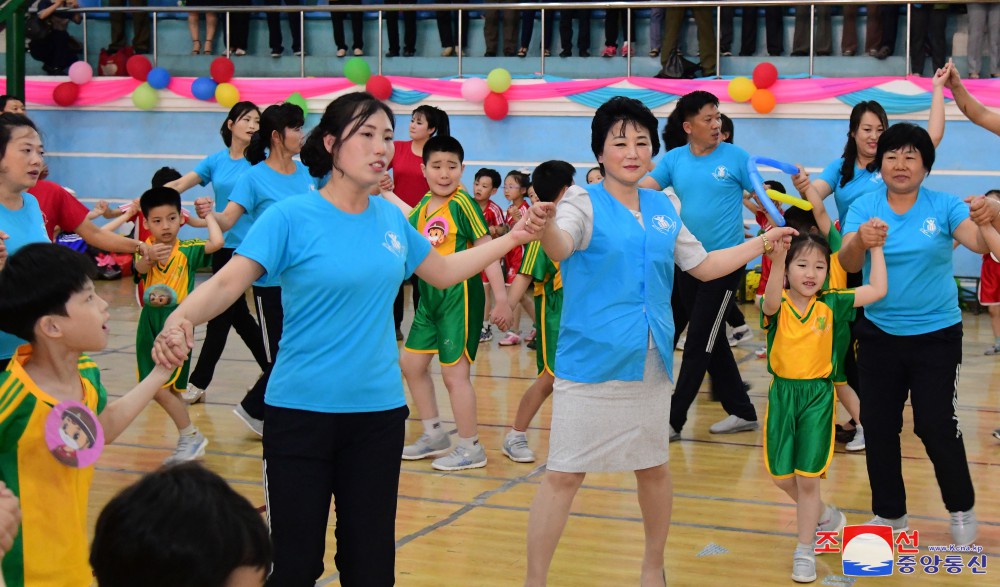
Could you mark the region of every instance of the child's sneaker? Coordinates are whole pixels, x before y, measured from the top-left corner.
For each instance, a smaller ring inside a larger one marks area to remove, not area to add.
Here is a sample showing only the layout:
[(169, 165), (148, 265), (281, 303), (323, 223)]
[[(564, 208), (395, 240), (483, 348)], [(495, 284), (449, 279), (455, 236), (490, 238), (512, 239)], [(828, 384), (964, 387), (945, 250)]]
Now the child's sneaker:
[(198, 403), (203, 403), (205, 400), (205, 390), (189, 383), (186, 390), (180, 394), (181, 399), (188, 404), (191, 405)]
[(601, 53), (601, 56), (607, 58), (615, 57), (617, 52), (617, 46), (605, 46)]
[(493, 334), (491, 326), (487, 325), (481, 329), (479, 340), (480, 344), (490, 342), (493, 338)]
[(511, 431), (506, 435), (502, 445), (502, 453), (515, 462), (522, 463), (529, 463), (535, 461), (535, 456), (528, 446), (525, 433)]
[(529, 343), (534, 341), (536, 337), (536, 328), (532, 328), (530, 332), (524, 339), (525, 343)]
[(1000, 355), (1000, 346), (995, 345), (990, 347), (983, 353), (987, 356)]
[(502, 339), (497, 343), (501, 346), (511, 346), (520, 344), (521, 338), (518, 334), (512, 331), (508, 331), (503, 339)]
[(815, 558), (813, 555), (803, 553), (797, 550), (796, 551), (793, 557), (793, 565), (791, 578), (795, 581), (801, 583), (809, 583), (817, 580)]
[(743, 342), (750, 341), (753, 337), (753, 333), (748, 324), (745, 324), (741, 326), (733, 328), (732, 332), (728, 335), (727, 339), (730, 347), (734, 347)]
[(833, 504), (827, 504), (823, 514), (825, 519), (822, 519), (817, 526), (817, 531), (832, 532), (840, 532), (846, 526), (847, 520), (845, 515)]
[(432, 466), (434, 469), (446, 471), (455, 471), (468, 469), (485, 467), (487, 463), (487, 457), (482, 445), (478, 443), (470, 449), (461, 446), (457, 446), (448, 454), (433, 461)]
[(253, 432), (262, 437), (263, 433), (264, 421), (259, 419), (254, 418), (248, 414), (244, 408), (238, 403), (232, 412), (243, 421)]
[(402, 453), (402, 460), (417, 460), (432, 457), (436, 457), (447, 453), (451, 447), (450, 440), (445, 433), (435, 439), (424, 432), (413, 445), (404, 446)]
[(950, 528), (953, 541), (956, 545), (965, 546), (972, 544), (975, 540), (977, 535), (977, 521), (974, 511), (972, 509), (962, 512), (951, 512), (951, 521)]
[(195, 460), (204, 456), (208, 442), (205, 436), (199, 430), (193, 434), (180, 436), (175, 451), (163, 461), (163, 465), (168, 465)]
[(845, 447), (847, 451), (855, 452), (865, 450), (866, 444), (862, 425), (857, 425), (853, 439), (846, 443)]
[(767, 355), (766, 347), (761, 347), (757, 349), (756, 349), (754, 354), (757, 358), (762, 359), (766, 359)]
[(904, 514), (902, 517), (894, 519), (886, 518), (876, 515), (873, 518), (866, 522), (866, 525), (886, 525), (891, 527), (894, 534), (908, 531), (908, 515)]

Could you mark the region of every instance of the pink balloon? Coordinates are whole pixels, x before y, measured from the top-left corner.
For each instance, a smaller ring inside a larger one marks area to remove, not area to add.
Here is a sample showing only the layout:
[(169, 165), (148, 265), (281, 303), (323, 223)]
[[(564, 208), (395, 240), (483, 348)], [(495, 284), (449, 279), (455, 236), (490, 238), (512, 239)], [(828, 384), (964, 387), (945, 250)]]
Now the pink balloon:
[(76, 84), (81, 85), (88, 83), (93, 78), (93, 69), (86, 61), (77, 61), (70, 66), (68, 70), (68, 75), (71, 81)]
[(464, 99), (471, 102), (482, 102), (490, 93), (489, 87), (485, 79), (476, 77), (478, 78), (470, 78), (464, 81), (461, 88), (461, 94)]

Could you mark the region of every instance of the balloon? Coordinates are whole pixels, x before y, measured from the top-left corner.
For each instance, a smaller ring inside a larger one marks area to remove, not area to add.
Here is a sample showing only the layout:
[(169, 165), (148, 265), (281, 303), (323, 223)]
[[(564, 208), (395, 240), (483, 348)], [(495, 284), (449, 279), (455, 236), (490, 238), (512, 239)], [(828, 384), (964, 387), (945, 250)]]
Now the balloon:
[(129, 75), (135, 79), (144, 82), (147, 80), (147, 76), (153, 66), (149, 59), (143, 55), (133, 55), (126, 63), (126, 70)]
[(72, 105), (77, 99), (79, 95), (80, 86), (73, 82), (64, 82), (59, 84), (54, 88), (53, 95), (53, 100), (60, 106), (66, 107)]
[(507, 116), (509, 108), (507, 99), (501, 94), (493, 92), (486, 97), (483, 104), (485, 115), (492, 120), (499, 121)]
[(383, 101), (389, 99), (393, 90), (391, 82), (387, 77), (380, 75), (376, 75), (369, 78), (366, 84), (366, 91), (371, 94), (376, 98)]
[(193, 96), (200, 100), (210, 100), (214, 98), (217, 84), (210, 78), (206, 77), (199, 77), (192, 82), (191, 89)]
[(153, 89), (164, 89), (169, 85), (171, 78), (170, 74), (164, 67), (155, 67), (149, 71), (147, 76), (146, 81)]
[(778, 226), (784, 226), (785, 222), (783, 217), (768, 196), (768, 192), (763, 185), (763, 180), (757, 166), (761, 164), (776, 168), (790, 175), (798, 174), (799, 170), (796, 166), (769, 158), (757, 156), (751, 156), (747, 162), (747, 172), (755, 193), (767, 212)]
[(766, 89), (757, 89), (751, 98), (751, 104), (755, 111), (762, 114), (766, 114), (772, 111), (776, 104), (776, 100), (772, 92)]
[(728, 83), (728, 92), (730, 97), (736, 102), (746, 102), (750, 100), (756, 88), (753, 82), (749, 79), (745, 77), (735, 77)]
[(299, 106), (302, 110), (304, 116), (308, 115), (308, 105), (306, 99), (298, 92), (293, 92), (284, 102), (289, 103)]
[(229, 83), (219, 83), (216, 88), (214, 95), (217, 102), (223, 107), (230, 108), (240, 101), (240, 91), (233, 85)]
[(367, 82), (371, 75), (370, 67), (366, 61), (359, 57), (352, 57), (345, 63), (343, 72), (345, 77), (352, 82), (359, 85), (363, 85)]
[(812, 210), (813, 206), (810, 202), (801, 198), (793, 196), (771, 189), (766, 189), (766, 194), (773, 200), (791, 205), (807, 211)]
[(768, 88), (774, 84), (778, 78), (778, 72), (776, 67), (770, 62), (762, 62), (755, 67), (752, 74), (753, 83), (757, 88), (762, 89)]
[(158, 91), (150, 86), (148, 83), (144, 82), (135, 89), (132, 94), (132, 103), (138, 108), (144, 110), (149, 110), (155, 107), (158, 103), (159, 98)]
[(80, 85), (88, 83), (93, 78), (93, 69), (86, 61), (77, 61), (70, 66), (68, 72), (69, 77), (72, 82)]
[(492, 92), (501, 93), (509, 89), (512, 82), (511, 74), (506, 69), (500, 68), (495, 68), (487, 75), (487, 85)]
[(476, 77), (467, 79), (462, 83), (461, 94), (464, 99), (471, 102), (481, 102), (489, 95), (490, 91), (489, 85), (485, 79)]
[(218, 83), (224, 83), (229, 81), (233, 78), (235, 70), (234, 64), (231, 60), (224, 56), (221, 56), (214, 59), (210, 66), (210, 74), (212, 79)]

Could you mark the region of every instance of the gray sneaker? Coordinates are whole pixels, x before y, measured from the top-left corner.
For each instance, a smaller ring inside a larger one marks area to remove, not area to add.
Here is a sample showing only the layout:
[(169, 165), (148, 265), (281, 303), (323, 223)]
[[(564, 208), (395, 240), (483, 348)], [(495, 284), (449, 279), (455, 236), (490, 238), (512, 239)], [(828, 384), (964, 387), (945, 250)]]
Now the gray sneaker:
[(909, 530), (908, 523), (908, 515), (904, 514), (902, 517), (894, 519), (886, 518), (876, 515), (873, 518), (866, 522), (866, 525), (885, 525), (891, 527), (893, 533), (905, 532)]
[(815, 557), (796, 551), (793, 557), (793, 565), (791, 578), (795, 581), (801, 583), (809, 583), (816, 580), (816, 568)]
[(238, 403), (232, 412), (239, 418), (255, 433), (259, 436), (263, 436), (264, 421), (259, 419), (254, 418)]
[(681, 438), (680, 432), (674, 430), (671, 425), (669, 428), (669, 442), (679, 441)]
[(502, 445), (502, 453), (513, 461), (519, 463), (529, 463), (535, 461), (535, 455), (530, 449), (528, 445), (525, 433), (510, 432), (506, 435)]
[(951, 522), (950, 526), (952, 538), (955, 544), (965, 546), (972, 544), (975, 540), (977, 535), (977, 521), (974, 511), (972, 509), (962, 512), (951, 512)]
[(985, 350), (984, 355), (989, 356), (1000, 355), (1000, 346), (993, 345)]
[(414, 444), (404, 446), (402, 454), (402, 460), (416, 460), (443, 455), (447, 453), (451, 447), (449, 438), (447, 434), (442, 434), (436, 438), (433, 438), (424, 432)]
[(828, 517), (825, 521), (820, 521), (817, 527), (817, 531), (832, 532), (840, 532), (846, 525), (846, 517), (834, 504), (827, 504), (824, 514)]
[(757, 430), (760, 427), (758, 421), (749, 421), (734, 415), (730, 415), (726, 418), (710, 426), (709, 431), (714, 434), (726, 434)]
[(485, 467), (487, 463), (487, 457), (485, 451), (481, 445), (477, 443), (473, 448), (468, 449), (461, 446), (457, 446), (448, 454), (433, 461), (431, 466), (435, 469), (445, 471), (455, 471), (468, 469)]
[(1000, 428), (996, 429), (995, 429), (992, 434), (994, 438), (1000, 439)]
[(189, 383), (186, 390), (180, 394), (181, 399), (190, 405), (198, 403), (203, 403), (205, 400), (205, 390)]
[(164, 466), (194, 460), (204, 456), (208, 442), (204, 435), (198, 430), (194, 435), (180, 435), (175, 451), (163, 461)]
[(866, 446), (863, 428), (860, 424), (857, 425), (855, 434), (852, 440), (845, 444), (845, 448), (847, 451), (854, 452), (865, 450)]

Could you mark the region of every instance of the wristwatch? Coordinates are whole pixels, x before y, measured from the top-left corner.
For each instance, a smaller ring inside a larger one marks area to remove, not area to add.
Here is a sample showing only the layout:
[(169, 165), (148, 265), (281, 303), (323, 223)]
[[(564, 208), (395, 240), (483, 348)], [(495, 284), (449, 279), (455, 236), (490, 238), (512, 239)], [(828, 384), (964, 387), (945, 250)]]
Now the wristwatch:
[(774, 250), (774, 246), (772, 244), (767, 238), (765, 234), (761, 234), (760, 236), (763, 244), (764, 254), (770, 254)]

